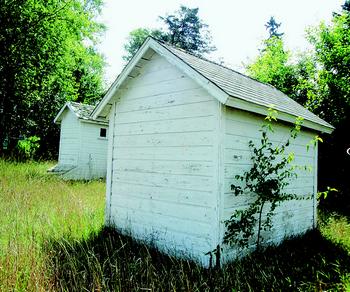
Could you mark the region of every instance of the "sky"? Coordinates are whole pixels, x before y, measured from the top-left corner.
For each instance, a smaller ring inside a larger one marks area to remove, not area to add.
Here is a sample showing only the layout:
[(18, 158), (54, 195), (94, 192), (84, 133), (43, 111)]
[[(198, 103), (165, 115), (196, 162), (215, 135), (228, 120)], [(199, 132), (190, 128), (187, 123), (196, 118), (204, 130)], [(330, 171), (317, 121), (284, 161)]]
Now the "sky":
[(285, 33), (284, 38), (287, 49), (294, 51), (302, 51), (310, 48), (305, 38), (305, 28), (319, 24), (323, 20), (329, 23), (333, 11), (339, 11), (345, 0), (295, 0), (291, 1), (283, 0), (189, 0), (185, 1), (171, 0), (151, 0), (143, 1), (129, 0), (125, 1), (113, 0), (105, 0), (100, 21), (106, 25), (107, 29), (98, 47), (99, 51), (104, 55), (107, 65), (105, 71), (105, 78), (108, 86), (114, 80), (126, 64), (121, 58), (125, 53), (123, 46), (126, 42), (129, 32), (139, 27), (152, 28), (157, 28), (162, 25), (157, 16), (163, 16), (176, 10), (182, 5), (192, 8), (199, 7), (199, 17), (208, 25), (213, 39), (213, 43), (217, 49), (209, 58), (216, 60), (221, 59), (230, 67), (244, 73), (243, 64), (252, 60), (257, 56), (262, 40), (267, 38), (268, 34), (264, 25), (273, 15), (277, 21), (282, 23), (280, 31)]

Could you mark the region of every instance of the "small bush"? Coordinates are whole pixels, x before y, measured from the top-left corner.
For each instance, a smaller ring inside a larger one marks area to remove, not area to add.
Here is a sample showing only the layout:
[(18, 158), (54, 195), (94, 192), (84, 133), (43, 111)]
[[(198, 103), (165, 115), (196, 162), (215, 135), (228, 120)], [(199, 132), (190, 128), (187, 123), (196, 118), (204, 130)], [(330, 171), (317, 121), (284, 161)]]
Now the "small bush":
[(40, 139), (39, 137), (35, 136), (30, 136), (30, 137), (19, 140), (17, 144), (17, 147), (19, 154), (20, 159), (23, 160), (33, 159), (34, 156), (37, 150), (39, 149), (40, 145), (39, 143)]

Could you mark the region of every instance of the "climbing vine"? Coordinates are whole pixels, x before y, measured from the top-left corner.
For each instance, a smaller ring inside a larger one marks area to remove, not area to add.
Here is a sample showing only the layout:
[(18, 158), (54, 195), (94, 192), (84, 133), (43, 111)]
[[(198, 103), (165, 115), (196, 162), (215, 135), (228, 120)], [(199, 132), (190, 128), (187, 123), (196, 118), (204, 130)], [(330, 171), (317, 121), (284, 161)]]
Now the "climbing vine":
[(223, 243), (231, 245), (238, 245), (242, 247), (248, 247), (250, 240), (256, 233), (256, 245), (258, 250), (263, 239), (261, 235), (261, 230), (270, 230), (272, 227), (272, 219), (277, 206), (283, 202), (294, 199), (299, 199), (296, 194), (286, 192), (285, 189), (289, 184), (290, 180), (297, 177), (295, 166), (291, 164), (294, 159), (294, 153), (285, 154), (291, 140), (295, 139), (300, 131), (302, 122), (302, 118), (297, 118), (294, 127), (291, 129), (289, 138), (285, 142), (280, 145), (273, 145), (269, 138), (268, 134), (274, 132), (273, 123), (277, 121), (278, 112), (271, 107), (260, 130), (261, 137), (259, 146), (250, 140), (249, 146), (252, 151), (252, 167), (242, 175), (235, 175), (237, 183), (230, 186), (235, 196), (250, 196), (253, 200), (246, 209), (241, 209), (234, 211), (230, 218), (225, 222), (226, 230)]

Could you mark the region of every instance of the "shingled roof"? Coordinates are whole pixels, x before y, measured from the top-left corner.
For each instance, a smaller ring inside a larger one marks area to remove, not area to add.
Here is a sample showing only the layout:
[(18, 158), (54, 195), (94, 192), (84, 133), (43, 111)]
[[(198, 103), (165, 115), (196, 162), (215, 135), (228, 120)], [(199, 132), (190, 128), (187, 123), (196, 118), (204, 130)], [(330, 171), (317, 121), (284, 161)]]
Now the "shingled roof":
[(78, 118), (83, 119), (91, 119), (91, 117), (90, 116), (95, 107), (91, 105), (74, 102), (69, 102), (71, 108)]
[(279, 111), (302, 117), (307, 120), (329, 127), (333, 127), (331, 125), (317, 116), (295, 101), (271, 85), (262, 83), (238, 72), (208, 60), (199, 57), (180, 49), (158, 41), (161, 45), (205, 77), (228, 94), (229, 96), (237, 98), (253, 103), (268, 107), (272, 106)]
[(113, 84), (103, 99), (97, 106), (92, 114), (95, 118), (105, 107), (109, 100), (127, 76), (131, 73), (133, 69), (147, 51), (151, 49), (168, 59), (172, 63), (183, 69), (204, 86), (208, 87), (207, 89), (224, 104), (228, 106), (235, 107), (262, 114), (266, 113), (266, 108), (273, 107), (281, 113), (285, 114), (285, 118), (279, 117), (289, 122), (293, 122), (293, 117), (302, 117), (307, 122), (303, 125), (320, 131), (331, 132), (334, 127), (314, 114), (280, 91), (270, 85), (262, 83), (245, 75), (211, 61), (194, 55), (183, 50), (149, 37), (137, 53), (124, 69)]
[(60, 123), (60, 122), (62, 118), (61, 116), (65, 109), (68, 108), (76, 115), (78, 119), (88, 121), (99, 123), (106, 123), (108, 122), (99, 120), (91, 118), (91, 114), (96, 106), (75, 102), (70, 101), (65, 104), (57, 115), (54, 121), (56, 123)]

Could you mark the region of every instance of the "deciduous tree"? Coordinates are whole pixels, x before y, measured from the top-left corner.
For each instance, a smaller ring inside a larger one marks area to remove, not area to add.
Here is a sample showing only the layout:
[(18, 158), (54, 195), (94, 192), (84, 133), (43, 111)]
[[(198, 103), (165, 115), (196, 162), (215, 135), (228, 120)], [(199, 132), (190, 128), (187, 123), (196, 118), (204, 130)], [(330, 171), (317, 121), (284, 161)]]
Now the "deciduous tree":
[(319, 78), (317, 81), (321, 89), (318, 95), (315, 106), (315, 112), (323, 118), (334, 125), (336, 128), (332, 135), (325, 140), (327, 142), (320, 145), (319, 178), (320, 187), (324, 189), (328, 186), (334, 187), (340, 191), (333, 196), (338, 196), (340, 200), (334, 200), (330, 195), (327, 201), (335, 203), (337, 208), (340, 207), (350, 213), (350, 199), (348, 199), (350, 191), (349, 172), (350, 174), (350, 156), (346, 153), (346, 149), (350, 147), (350, 136), (349, 134), (350, 124), (350, 22), (349, 1), (346, 1), (339, 13), (334, 13), (331, 24), (322, 23), (317, 27), (308, 31), (308, 39), (314, 47), (315, 51), (316, 60), (318, 64), (318, 74)]
[(94, 48), (99, 33), (103, 30), (103, 26), (95, 21), (102, 4), (100, 0), (18, 0), (0, 2), (1, 15), (0, 22), (0, 80), (0, 154), (8, 154), (14, 149), (19, 137), (40, 136), (41, 152), (56, 152), (58, 143), (58, 129), (53, 123), (53, 119), (58, 110), (67, 100), (94, 101), (99, 98), (102, 92), (102, 78), (103, 60)]

